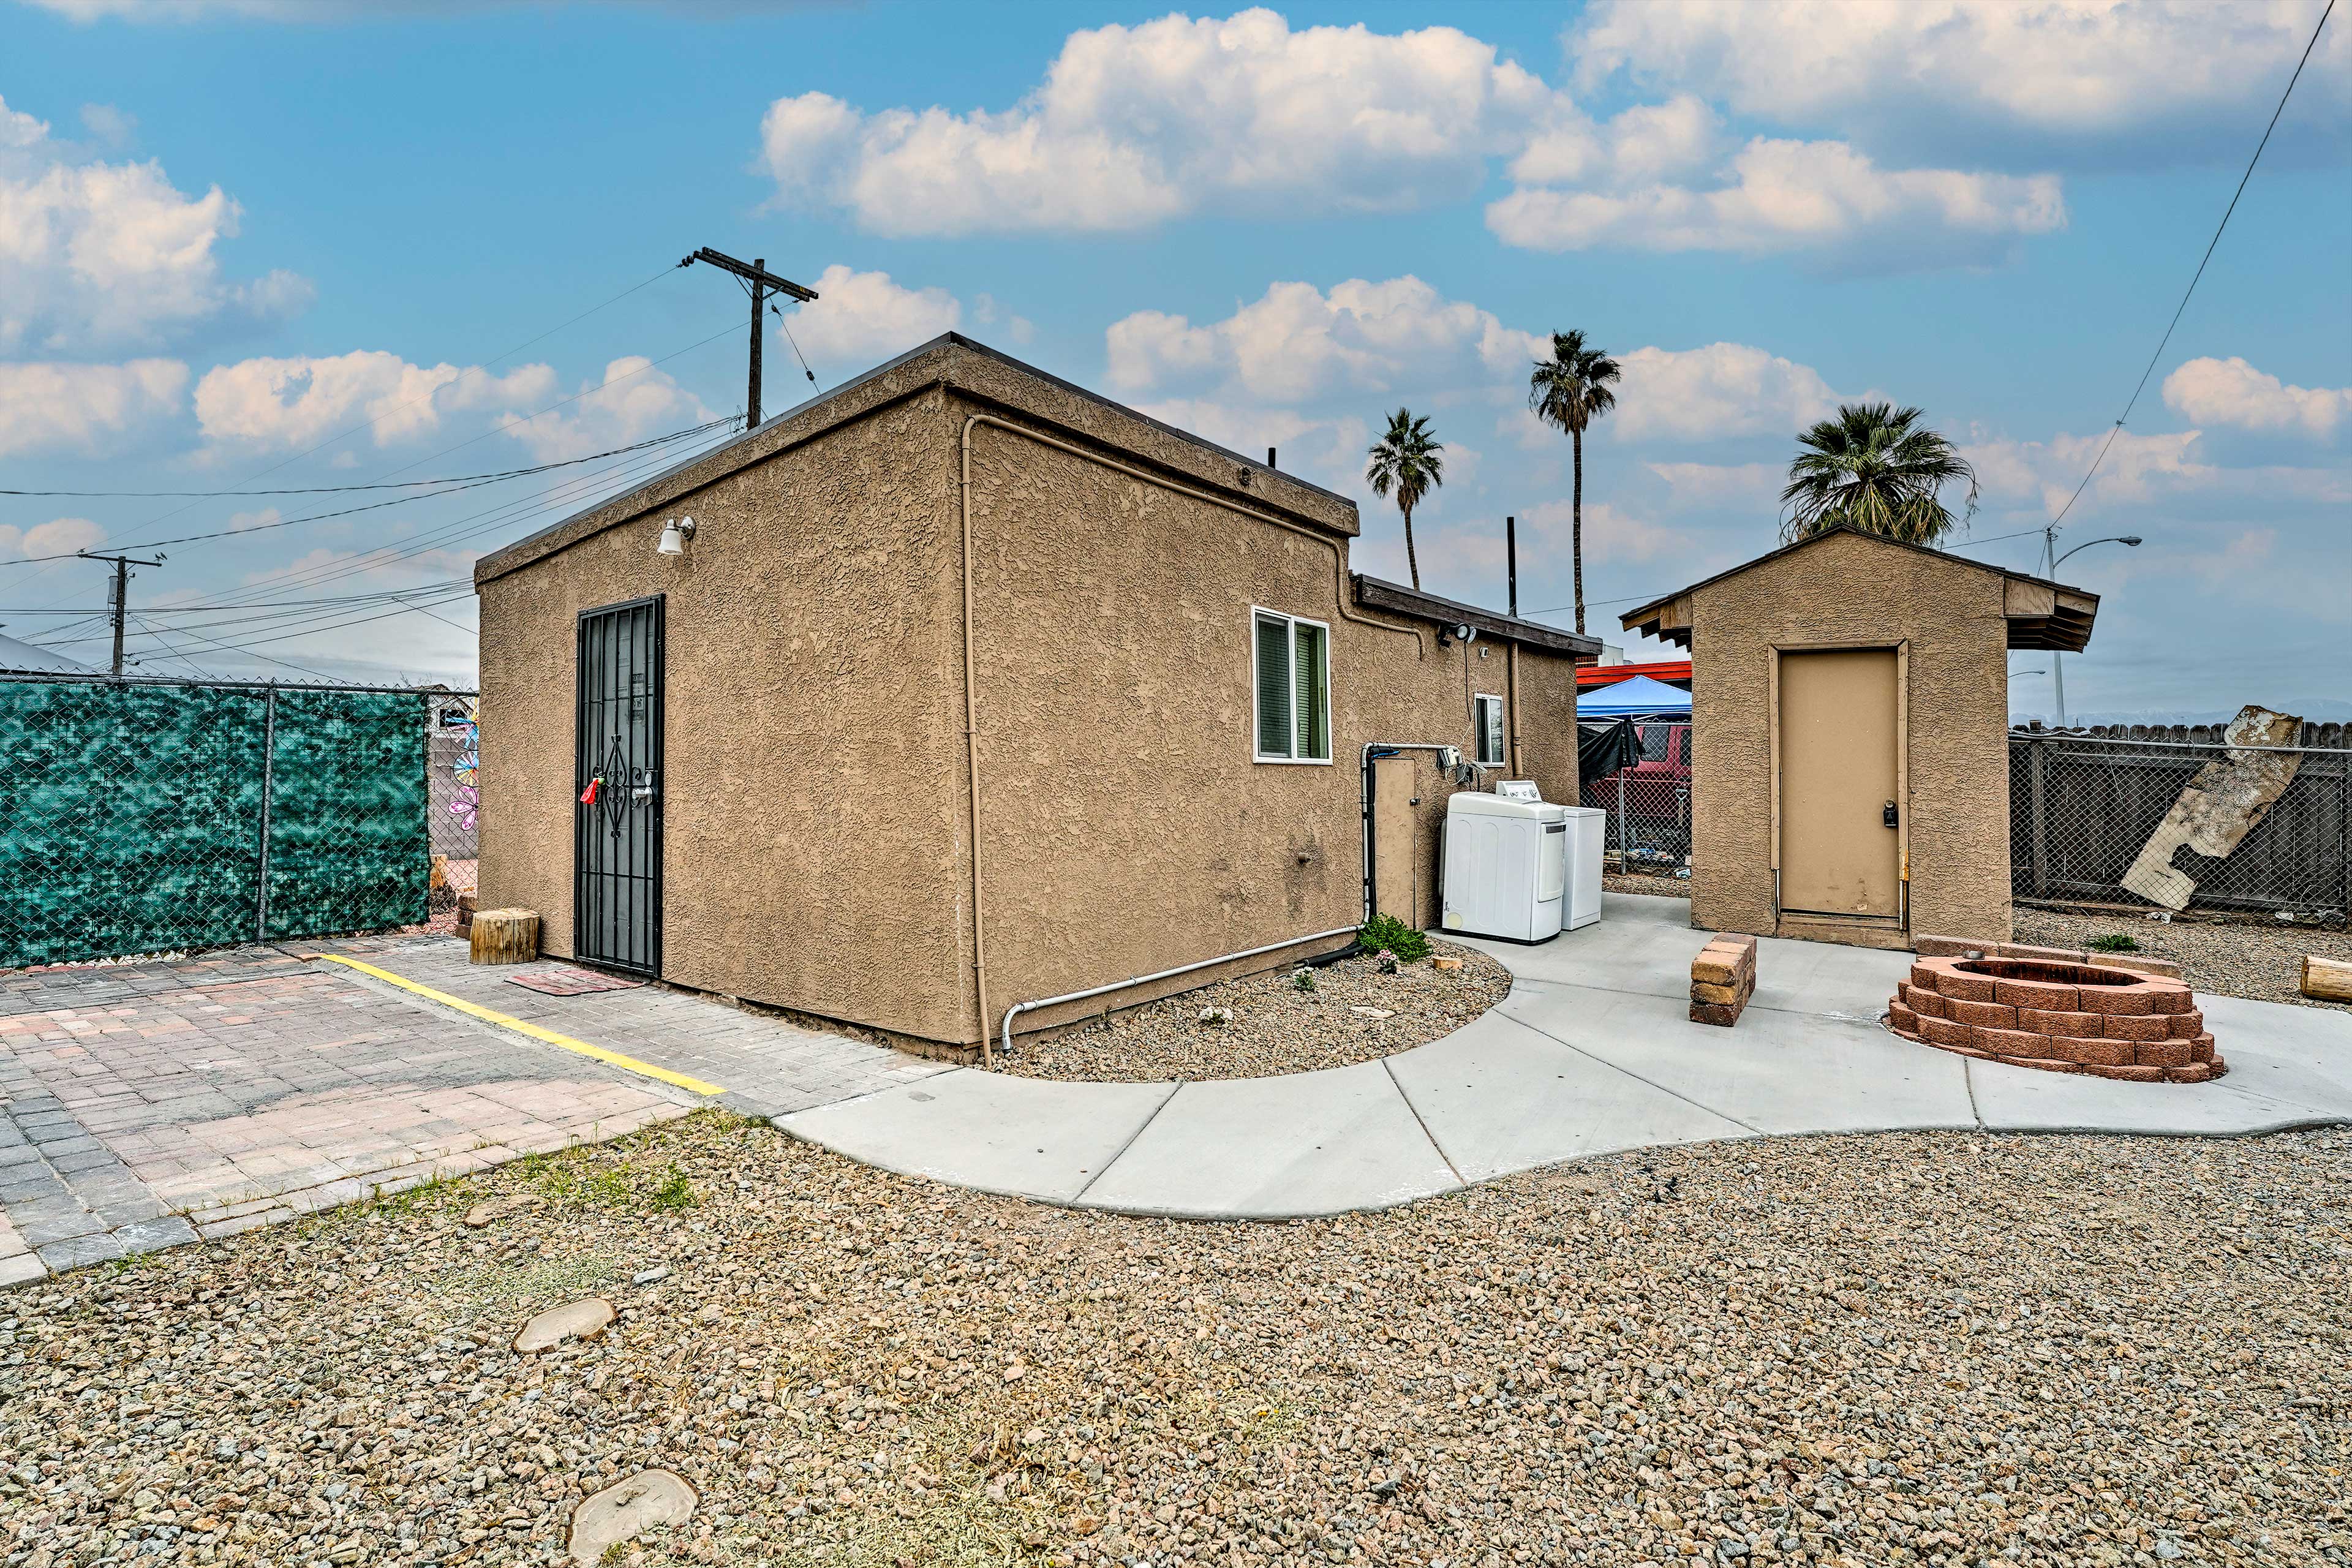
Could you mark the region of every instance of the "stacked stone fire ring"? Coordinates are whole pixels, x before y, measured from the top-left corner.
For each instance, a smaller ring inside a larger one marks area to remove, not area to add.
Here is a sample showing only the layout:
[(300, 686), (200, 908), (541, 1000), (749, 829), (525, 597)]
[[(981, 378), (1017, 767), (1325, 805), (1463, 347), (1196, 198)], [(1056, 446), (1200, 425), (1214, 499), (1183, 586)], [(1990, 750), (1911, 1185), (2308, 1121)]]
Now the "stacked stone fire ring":
[(2176, 979), (2077, 963), (1995, 957), (1921, 957), (1889, 1007), (1888, 1026), (1905, 1038), (1968, 1056), (2037, 1068), (2136, 1081), (2200, 1082), (2221, 1076), (2226, 1069), (2187, 984)]

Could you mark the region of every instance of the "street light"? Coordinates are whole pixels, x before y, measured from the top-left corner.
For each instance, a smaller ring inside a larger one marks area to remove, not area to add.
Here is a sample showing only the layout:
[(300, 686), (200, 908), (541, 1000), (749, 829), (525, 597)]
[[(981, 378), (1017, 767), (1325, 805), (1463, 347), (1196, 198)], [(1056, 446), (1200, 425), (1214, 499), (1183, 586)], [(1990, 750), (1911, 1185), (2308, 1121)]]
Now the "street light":
[[(2110, 536), (2083, 542), (2062, 554), (2053, 555), (2056, 529), (2053, 527), (2045, 529), (2045, 557), (2049, 562), (2045, 575), (2054, 580), (2057, 567), (2073, 554), (2096, 544), (2114, 542), (2136, 548), (2143, 542), (2141, 536)], [(2053, 648), (2051, 671), (2053, 680), (2057, 723), (2063, 728), (2066, 721), (2061, 652)]]

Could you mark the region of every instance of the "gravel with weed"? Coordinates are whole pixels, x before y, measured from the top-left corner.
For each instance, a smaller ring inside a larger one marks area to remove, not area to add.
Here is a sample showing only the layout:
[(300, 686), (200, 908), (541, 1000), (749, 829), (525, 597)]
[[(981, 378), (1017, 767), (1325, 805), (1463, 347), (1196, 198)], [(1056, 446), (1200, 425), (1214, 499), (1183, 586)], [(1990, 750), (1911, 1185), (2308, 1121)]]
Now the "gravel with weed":
[[(1301, 989), (1287, 968), (1203, 986), (1048, 1039), (1019, 1043), (999, 1064), (1014, 1075), (1066, 1079), (1133, 1081), (1233, 1079), (1302, 1072), (1376, 1059), (1449, 1035), (1499, 1002), (1510, 988), (1510, 973), (1492, 958), (1454, 943), (1431, 939), (1433, 954), (1462, 958), (1461, 969), (1443, 972), (1427, 960), (1402, 963), (1394, 975), (1379, 973), (1379, 954), (1366, 954), (1307, 971), (1313, 989)], [(1207, 1008), (1230, 1011), (1229, 1022), (1202, 1022)]]
[[(30, 1287), (0, 1300), (0, 1563), (28, 1568), (113, 1562), (474, 1567), (564, 1561), (566, 1521), (582, 1497), (652, 1466), (677, 1471), (701, 1494), (692, 1519), (614, 1550), (625, 1564), (1216, 1565), (1624, 1563), (2266, 1564), (2345, 1561), (2352, 1349), (2352, 1131), (2217, 1142), (1906, 1134), (1691, 1146), (1531, 1174), (1383, 1215), (1252, 1227), (1123, 1218), (991, 1197), (871, 1170), (761, 1128), (706, 1114), (529, 1170), (511, 1165), (407, 1204), (360, 1207)], [(530, 1313), (595, 1287), (620, 1309), (603, 1337), (526, 1357), (507, 1347)], [(689, 1206), (655, 1206), (681, 1177)]]

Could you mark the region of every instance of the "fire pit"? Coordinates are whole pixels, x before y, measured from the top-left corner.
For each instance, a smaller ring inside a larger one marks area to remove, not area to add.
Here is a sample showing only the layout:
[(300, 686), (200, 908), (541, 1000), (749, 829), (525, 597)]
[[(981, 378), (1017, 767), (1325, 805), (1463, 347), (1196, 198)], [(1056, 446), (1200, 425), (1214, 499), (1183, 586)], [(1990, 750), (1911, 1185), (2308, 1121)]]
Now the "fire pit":
[(1962, 1054), (2025, 1067), (2139, 1081), (2200, 1082), (2221, 1076), (2226, 1069), (2187, 984), (2179, 980), (2078, 963), (2000, 957), (1918, 958), (1890, 1006), (1887, 1022), (1894, 1032), (1908, 1039)]

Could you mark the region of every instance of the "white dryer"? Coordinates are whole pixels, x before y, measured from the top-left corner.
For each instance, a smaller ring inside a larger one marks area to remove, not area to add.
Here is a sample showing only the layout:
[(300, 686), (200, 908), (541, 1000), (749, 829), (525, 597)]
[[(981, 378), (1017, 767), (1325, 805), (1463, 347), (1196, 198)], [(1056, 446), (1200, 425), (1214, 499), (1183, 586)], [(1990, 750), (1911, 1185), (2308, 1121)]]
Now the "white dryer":
[(1569, 806), (1542, 801), (1535, 784), (1526, 781), (1502, 781), (1494, 793), (1461, 791), (1448, 802), (1443, 879), (1442, 924), (1444, 931), (1539, 943), (1559, 934), (1563, 925), (1570, 837)]

